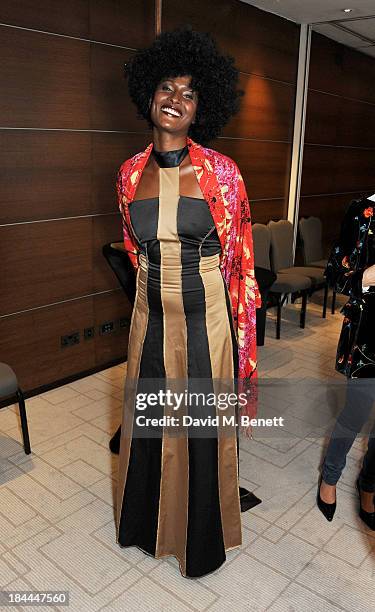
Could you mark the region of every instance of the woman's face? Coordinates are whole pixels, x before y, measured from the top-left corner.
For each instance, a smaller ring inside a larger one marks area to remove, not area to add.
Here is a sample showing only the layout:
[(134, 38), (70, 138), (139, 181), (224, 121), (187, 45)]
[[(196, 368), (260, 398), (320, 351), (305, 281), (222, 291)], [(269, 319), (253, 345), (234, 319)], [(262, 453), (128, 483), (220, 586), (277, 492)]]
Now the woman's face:
[(187, 135), (190, 125), (194, 121), (197, 108), (198, 100), (197, 93), (192, 90), (190, 86), (191, 77), (187, 75), (162, 80), (156, 88), (151, 106), (151, 120), (153, 124), (157, 129), (178, 135), (185, 134)]

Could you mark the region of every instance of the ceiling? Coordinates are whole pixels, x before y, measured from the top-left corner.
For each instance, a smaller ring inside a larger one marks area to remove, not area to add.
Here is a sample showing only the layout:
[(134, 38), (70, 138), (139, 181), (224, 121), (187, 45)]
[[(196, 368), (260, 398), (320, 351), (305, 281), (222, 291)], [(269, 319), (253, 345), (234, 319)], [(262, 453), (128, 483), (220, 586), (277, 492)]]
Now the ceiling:
[[(314, 30), (349, 47), (353, 47), (362, 52), (375, 57), (375, 0), (242, 0), (261, 9), (281, 16), (297, 23), (312, 23)], [(343, 13), (344, 8), (352, 8), (350, 13)]]

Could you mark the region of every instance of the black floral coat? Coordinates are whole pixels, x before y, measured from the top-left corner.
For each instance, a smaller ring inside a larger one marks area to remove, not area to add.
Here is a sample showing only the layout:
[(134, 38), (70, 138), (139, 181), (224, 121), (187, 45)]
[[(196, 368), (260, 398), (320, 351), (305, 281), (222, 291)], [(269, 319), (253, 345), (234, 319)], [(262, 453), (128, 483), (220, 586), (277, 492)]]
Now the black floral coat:
[(374, 212), (375, 206), (370, 199), (363, 197), (350, 203), (342, 223), (340, 237), (333, 247), (328, 262), (325, 274), (330, 285), (338, 292), (346, 295), (350, 298), (341, 311), (344, 316), (343, 324), (338, 345), (336, 360), (336, 370), (351, 378), (369, 378), (375, 377), (375, 286), (371, 286), (368, 291), (362, 290), (362, 278), (364, 270), (375, 263), (375, 242), (374, 235), (375, 227)]

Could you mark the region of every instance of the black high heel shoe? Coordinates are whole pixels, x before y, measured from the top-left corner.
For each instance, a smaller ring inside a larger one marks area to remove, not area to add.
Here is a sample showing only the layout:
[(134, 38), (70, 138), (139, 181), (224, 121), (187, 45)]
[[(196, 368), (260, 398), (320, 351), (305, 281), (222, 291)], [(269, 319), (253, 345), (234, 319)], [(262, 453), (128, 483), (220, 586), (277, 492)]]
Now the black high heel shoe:
[(322, 477), (320, 477), (318, 485), (317, 496), (317, 505), (320, 510), (325, 517), (329, 522), (332, 521), (336, 508), (336, 502), (332, 503), (327, 503), (322, 500), (320, 496), (320, 488), (322, 480)]
[(120, 425), (115, 433), (110, 440), (109, 445), (110, 451), (114, 454), (119, 454), (120, 445), (121, 431), (121, 425)]
[(357, 479), (356, 484), (357, 489), (359, 497), (359, 505), (360, 503), (359, 515), (362, 520), (371, 530), (375, 531), (375, 511), (373, 512), (368, 512), (362, 509), (361, 502), (361, 491), (359, 483), (359, 479)]
[(240, 498), (240, 502), (241, 512), (245, 512), (250, 509), (263, 502), (262, 500), (255, 495), (255, 494), (240, 486), (239, 488)]

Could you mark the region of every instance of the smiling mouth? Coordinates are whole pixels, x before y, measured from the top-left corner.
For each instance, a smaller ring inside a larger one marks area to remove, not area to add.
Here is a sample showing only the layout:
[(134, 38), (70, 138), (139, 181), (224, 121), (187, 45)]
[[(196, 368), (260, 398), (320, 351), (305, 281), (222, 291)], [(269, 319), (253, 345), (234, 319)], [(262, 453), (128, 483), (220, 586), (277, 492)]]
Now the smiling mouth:
[(179, 118), (182, 116), (180, 112), (173, 108), (168, 106), (163, 106), (162, 108), (161, 106), (161, 111), (165, 114), (170, 117), (175, 117)]

